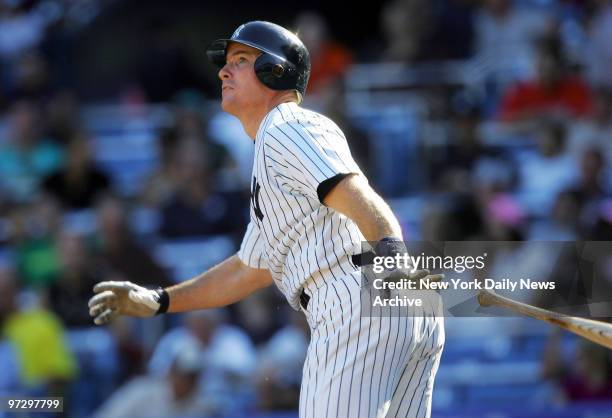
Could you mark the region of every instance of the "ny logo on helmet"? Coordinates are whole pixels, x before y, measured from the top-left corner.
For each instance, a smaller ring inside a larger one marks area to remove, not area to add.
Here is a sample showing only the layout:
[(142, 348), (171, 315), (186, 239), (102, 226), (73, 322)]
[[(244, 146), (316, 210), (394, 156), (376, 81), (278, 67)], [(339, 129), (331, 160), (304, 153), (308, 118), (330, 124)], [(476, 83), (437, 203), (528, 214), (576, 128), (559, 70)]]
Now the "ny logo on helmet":
[(239, 37), (240, 33), (243, 29), (245, 26), (245, 24), (243, 24), (237, 28), (234, 32), (231, 37), (231, 39), (235, 39), (235, 38)]

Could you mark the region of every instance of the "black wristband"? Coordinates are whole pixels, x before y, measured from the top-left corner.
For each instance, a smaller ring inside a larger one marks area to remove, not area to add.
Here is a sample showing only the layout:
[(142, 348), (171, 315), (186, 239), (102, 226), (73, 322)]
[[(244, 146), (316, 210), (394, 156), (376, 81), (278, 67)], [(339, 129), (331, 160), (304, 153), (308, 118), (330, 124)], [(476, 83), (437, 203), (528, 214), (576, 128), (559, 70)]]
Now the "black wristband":
[(394, 256), (397, 254), (403, 254), (407, 253), (407, 249), (405, 243), (402, 239), (395, 237), (383, 237), (376, 245), (374, 251), (377, 256), (381, 256), (385, 257)]
[(160, 305), (158, 309), (155, 314), (156, 315), (163, 314), (167, 312), (169, 305), (169, 296), (165, 289), (161, 288), (156, 289), (155, 292), (156, 292), (158, 296), (157, 301)]

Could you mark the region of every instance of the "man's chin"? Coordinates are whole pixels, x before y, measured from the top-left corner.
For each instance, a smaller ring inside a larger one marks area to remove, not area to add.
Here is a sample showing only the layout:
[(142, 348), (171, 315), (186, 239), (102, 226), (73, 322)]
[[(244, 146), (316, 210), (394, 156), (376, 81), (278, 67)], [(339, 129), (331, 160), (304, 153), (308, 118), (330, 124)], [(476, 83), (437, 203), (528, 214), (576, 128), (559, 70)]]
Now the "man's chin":
[(221, 104), (222, 110), (227, 113), (231, 114), (235, 114), (232, 111), (233, 107), (231, 101), (222, 99)]

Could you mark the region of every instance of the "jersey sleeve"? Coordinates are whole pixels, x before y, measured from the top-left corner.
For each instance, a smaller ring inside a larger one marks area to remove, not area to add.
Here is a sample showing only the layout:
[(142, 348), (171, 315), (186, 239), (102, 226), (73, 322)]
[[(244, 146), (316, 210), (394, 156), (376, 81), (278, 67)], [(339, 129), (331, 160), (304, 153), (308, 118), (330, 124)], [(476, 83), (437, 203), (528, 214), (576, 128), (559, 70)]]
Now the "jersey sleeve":
[(267, 263), (265, 262), (265, 258), (263, 254), (263, 241), (260, 237), (260, 232), (258, 227), (252, 220), (248, 225), (239, 250), (238, 255), (239, 259), (246, 265), (253, 268), (263, 269), (267, 268)]
[(353, 173), (362, 174), (351, 154), (346, 139), (339, 129), (333, 125), (324, 129), (320, 127), (311, 125), (304, 125), (297, 122), (287, 122), (270, 128), (266, 133), (264, 149), (267, 167), (271, 170), (280, 185), (289, 192), (296, 192), (321, 201), (321, 184), (325, 185), (327, 180), (334, 179), (347, 174)]

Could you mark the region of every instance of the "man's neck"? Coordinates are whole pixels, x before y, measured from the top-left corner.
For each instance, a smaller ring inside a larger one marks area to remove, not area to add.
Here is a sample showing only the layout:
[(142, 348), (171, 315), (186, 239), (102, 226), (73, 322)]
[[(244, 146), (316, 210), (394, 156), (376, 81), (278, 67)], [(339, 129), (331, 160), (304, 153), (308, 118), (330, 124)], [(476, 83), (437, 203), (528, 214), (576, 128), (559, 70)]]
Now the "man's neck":
[(295, 102), (292, 97), (282, 96), (277, 99), (278, 100), (271, 101), (268, 106), (264, 107), (259, 111), (252, 111), (247, 114), (239, 116), (238, 117), (242, 124), (245, 131), (249, 137), (255, 141), (256, 137), (258, 131), (262, 121), (271, 110), (284, 103)]
[(250, 138), (254, 141), (260, 125), (262, 121), (265, 117), (275, 106), (270, 108), (263, 108), (257, 112), (251, 112), (248, 114), (239, 117), (245, 131)]

